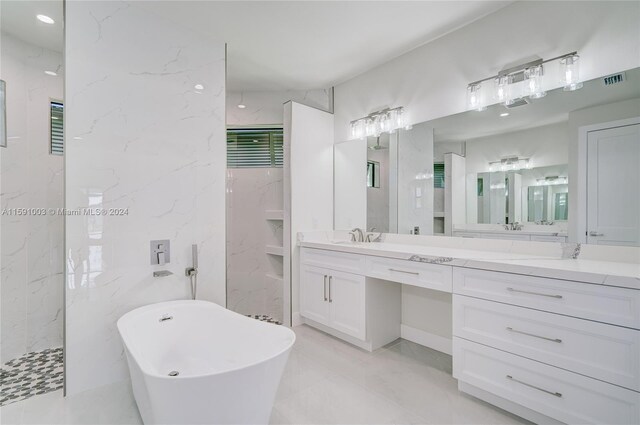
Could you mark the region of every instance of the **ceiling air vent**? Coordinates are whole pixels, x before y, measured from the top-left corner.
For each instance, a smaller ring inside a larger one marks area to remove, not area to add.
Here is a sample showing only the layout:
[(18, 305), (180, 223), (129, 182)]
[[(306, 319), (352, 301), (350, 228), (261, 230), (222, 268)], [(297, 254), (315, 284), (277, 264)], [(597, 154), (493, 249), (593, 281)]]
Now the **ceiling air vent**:
[(605, 86), (608, 86), (621, 83), (625, 81), (625, 73), (623, 72), (621, 73), (613, 74), (602, 78)]

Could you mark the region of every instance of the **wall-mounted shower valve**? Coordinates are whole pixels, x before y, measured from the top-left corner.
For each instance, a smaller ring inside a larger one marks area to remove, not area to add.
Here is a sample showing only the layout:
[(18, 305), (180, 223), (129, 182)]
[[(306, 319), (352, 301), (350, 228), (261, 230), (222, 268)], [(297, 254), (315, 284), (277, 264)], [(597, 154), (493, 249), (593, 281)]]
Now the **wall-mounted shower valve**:
[(150, 242), (150, 265), (164, 265), (170, 262), (170, 240), (155, 240)]

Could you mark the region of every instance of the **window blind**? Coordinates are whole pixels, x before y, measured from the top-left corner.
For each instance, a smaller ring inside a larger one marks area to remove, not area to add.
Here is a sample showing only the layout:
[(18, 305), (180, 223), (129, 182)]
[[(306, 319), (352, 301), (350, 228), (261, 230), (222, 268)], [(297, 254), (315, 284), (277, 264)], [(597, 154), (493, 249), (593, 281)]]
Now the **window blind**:
[(63, 104), (59, 102), (51, 102), (50, 107), (50, 153), (56, 155), (63, 155), (64, 151), (64, 144), (63, 133), (64, 123)]
[(269, 129), (229, 129), (227, 132), (227, 166), (230, 168), (283, 168), (283, 130), (280, 128), (271, 128)]
[(434, 188), (444, 188), (445, 186), (445, 164), (443, 163), (435, 163), (434, 166)]

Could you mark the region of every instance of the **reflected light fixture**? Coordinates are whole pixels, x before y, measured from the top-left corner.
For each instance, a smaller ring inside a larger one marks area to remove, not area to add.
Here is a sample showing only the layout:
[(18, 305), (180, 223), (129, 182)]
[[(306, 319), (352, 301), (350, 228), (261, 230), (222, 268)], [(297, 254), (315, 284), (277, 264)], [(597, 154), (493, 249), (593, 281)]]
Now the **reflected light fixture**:
[(579, 55), (575, 54), (570, 54), (560, 59), (560, 66), (562, 78), (561, 81), (564, 91), (574, 91), (582, 88), (583, 84), (579, 78)]
[(46, 15), (40, 14), (39, 13), (36, 17), (38, 20), (44, 23), (49, 24), (53, 24), (56, 22), (52, 18)]
[(505, 113), (501, 113), (500, 116), (501, 117), (505, 117), (511, 115), (507, 112), (503, 112)]
[(517, 156), (511, 156), (509, 157), (505, 157), (498, 161), (489, 162), (489, 171), (492, 172), (499, 171), (503, 172), (510, 171), (515, 171), (523, 169), (531, 169), (531, 163), (529, 158), (520, 158)]
[(536, 185), (539, 186), (548, 186), (557, 185), (568, 184), (568, 178), (565, 176), (549, 176), (542, 179), (537, 179), (536, 181)]
[(45, 70), (44, 73), (50, 76), (57, 76), (57, 73), (53, 71), (47, 70)]
[[(559, 69), (558, 79), (566, 91), (571, 91), (579, 89), (583, 86), (579, 74), (579, 57), (576, 51), (545, 60), (541, 59), (532, 60), (526, 63), (504, 69), (496, 75), (468, 84), (466, 93), (468, 110), (484, 111), (491, 102), (486, 101), (491, 99), (496, 103), (501, 103), (507, 107), (523, 106), (529, 103), (526, 99), (538, 99), (547, 95), (546, 86), (552, 85), (555, 79), (553, 76), (545, 76), (546, 69), (543, 65), (555, 61), (559, 62), (559, 67), (548, 67), (554, 74)], [(493, 82), (492, 86), (485, 86), (484, 82)]]
[(367, 137), (377, 137), (384, 133), (392, 134), (398, 129), (402, 128), (409, 129), (410, 126), (406, 125), (403, 107), (389, 108), (374, 112), (365, 117), (350, 122), (352, 139), (363, 139)]

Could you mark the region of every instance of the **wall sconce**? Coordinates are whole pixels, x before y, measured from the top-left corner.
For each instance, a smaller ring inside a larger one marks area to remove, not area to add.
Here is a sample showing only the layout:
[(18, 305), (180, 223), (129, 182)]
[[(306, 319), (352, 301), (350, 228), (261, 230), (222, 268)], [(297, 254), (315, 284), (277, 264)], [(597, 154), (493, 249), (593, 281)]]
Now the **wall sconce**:
[(0, 80), (0, 147), (7, 147), (7, 131), (6, 108), (6, 84), (4, 80)]
[(520, 158), (517, 156), (512, 156), (510, 157), (505, 157), (498, 161), (489, 162), (489, 172), (499, 171), (503, 172), (510, 171), (515, 171), (523, 169), (531, 169), (531, 163), (529, 158)]
[(546, 60), (540, 59), (503, 70), (497, 75), (470, 83), (467, 87), (467, 106), (468, 110), (484, 111), (487, 107), (485, 96), (484, 83), (493, 79), (493, 96), (489, 95), (495, 102), (504, 104), (506, 107), (522, 105), (530, 102), (524, 98), (537, 99), (544, 97), (546, 93), (544, 86), (545, 71), (544, 64), (554, 61), (559, 61), (560, 75), (558, 79), (563, 86), (565, 91), (577, 90), (583, 86), (579, 76), (579, 57), (576, 51)]
[(380, 111), (374, 112), (365, 117), (350, 122), (351, 128), (351, 135), (353, 139), (363, 139), (370, 136), (377, 137), (384, 133), (394, 133), (397, 129), (402, 128), (410, 129), (405, 123), (404, 110), (403, 106), (390, 109), (388, 108)]

